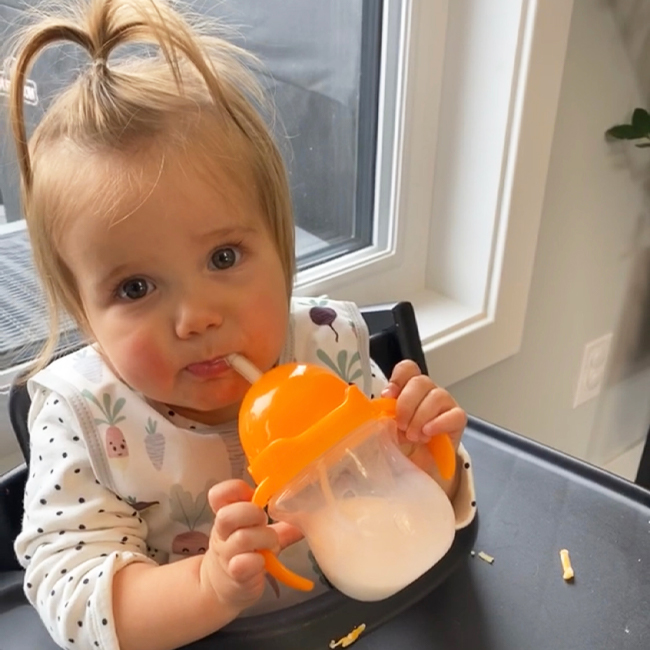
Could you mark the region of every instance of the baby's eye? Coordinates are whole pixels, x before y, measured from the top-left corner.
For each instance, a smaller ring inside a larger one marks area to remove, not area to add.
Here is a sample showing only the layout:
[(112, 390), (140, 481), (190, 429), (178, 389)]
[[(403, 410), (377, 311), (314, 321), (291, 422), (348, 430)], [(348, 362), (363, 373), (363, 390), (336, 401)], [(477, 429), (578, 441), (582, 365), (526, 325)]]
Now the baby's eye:
[(226, 247), (220, 248), (213, 252), (210, 258), (210, 266), (218, 270), (224, 270), (230, 268), (236, 264), (241, 257), (241, 253), (237, 248), (228, 246)]
[(119, 298), (126, 300), (134, 301), (142, 298), (149, 294), (154, 288), (154, 284), (143, 278), (133, 278), (124, 282), (118, 287), (117, 294)]

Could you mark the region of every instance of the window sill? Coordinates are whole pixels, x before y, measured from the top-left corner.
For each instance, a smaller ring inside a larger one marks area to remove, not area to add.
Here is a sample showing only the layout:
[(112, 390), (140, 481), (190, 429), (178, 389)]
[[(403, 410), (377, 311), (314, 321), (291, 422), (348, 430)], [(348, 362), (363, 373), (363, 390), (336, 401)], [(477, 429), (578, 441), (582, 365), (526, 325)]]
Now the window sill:
[(394, 143), (386, 154), (391, 174), (382, 166), (380, 146), (379, 173), (391, 180), (378, 185), (390, 189), (390, 195), (379, 195), (377, 212), (390, 224), (384, 242), (379, 237), (373, 259), (354, 264), (344, 258), (320, 277), (299, 277), (297, 294), (326, 294), (363, 305), (409, 299), (414, 305), (431, 375), (443, 386), (451, 385), (517, 353), (521, 343), (533, 267), (573, 4), (571, 0), (560, 3), (515, 0), (495, 6), (493, 0), (404, 0), (405, 48), (400, 70), (402, 85), (394, 93), (401, 98), (393, 125), (395, 133), (385, 133), (381, 141)]

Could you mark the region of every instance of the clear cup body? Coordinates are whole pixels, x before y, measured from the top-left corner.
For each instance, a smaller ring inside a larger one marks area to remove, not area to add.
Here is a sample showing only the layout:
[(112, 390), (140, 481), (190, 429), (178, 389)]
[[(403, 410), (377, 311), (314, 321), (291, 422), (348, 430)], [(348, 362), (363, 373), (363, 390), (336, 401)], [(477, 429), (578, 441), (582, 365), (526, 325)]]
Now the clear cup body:
[(415, 580), (441, 559), (451, 546), (455, 531), (455, 519), (451, 503), (439, 485), (405, 456), (398, 447), (394, 420), (388, 417), (368, 421), (311, 464), (269, 502), (269, 513), (272, 518), (293, 524), (302, 530), (320, 568), (331, 583), (343, 593), (358, 600), (373, 601), (391, 596)]

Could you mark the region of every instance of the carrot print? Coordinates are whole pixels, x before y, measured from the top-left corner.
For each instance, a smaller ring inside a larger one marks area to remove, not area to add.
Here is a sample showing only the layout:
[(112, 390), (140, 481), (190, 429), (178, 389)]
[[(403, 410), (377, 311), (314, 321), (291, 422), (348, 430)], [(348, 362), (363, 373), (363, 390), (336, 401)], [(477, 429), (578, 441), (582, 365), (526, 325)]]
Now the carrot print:
[(163, 434), (157, 431), (157, 422), (151, 418), (148, 418), (147, 421), (145, 443), (147, 453), (155, 469), (160, 470), (163, 464), (165, 449), (165, 438)]
[(95, 405), (103, 413), (104, 418), (94, 418), (95, 425), (107, 424), (108, 426), (105, 432), (105, 442), (108, 458), (125, 458), (129, 456), (128, 446), (123, 433), (120, 428), (116, 426), (119, 422), (126, 420), (126, 417), (118, 415), (127, 401), (123, 398), (118, 398), (113, 405), (110, 393), (103, 393), (103, 405), (89, 390), (84, 390), (82, 393), (84, 397)]

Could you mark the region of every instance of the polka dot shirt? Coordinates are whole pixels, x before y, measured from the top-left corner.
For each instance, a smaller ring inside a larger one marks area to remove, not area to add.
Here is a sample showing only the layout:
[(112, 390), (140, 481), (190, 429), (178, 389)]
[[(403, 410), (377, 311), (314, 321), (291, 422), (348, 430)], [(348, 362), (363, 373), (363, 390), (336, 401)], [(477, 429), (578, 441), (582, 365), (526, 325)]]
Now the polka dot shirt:
[(56, 394), (40, 391), (32, 400), (38, 414), (31, 426), (31, 460), (25, 494), (25, 513), (22, 530), (15, 543), (17, 557), (26, 570), (25, 589), (28, 600), (38, 611), (45, 625), (56, 642), (63, 648), (94, 648), (119, 649), (112, 614), (112, 580), (116, 571), (133, 562), (154, 562), (146, 556), (146, 526), (142, 519), (133, 515), (134, 509), (98, 482), (90, 462), (88, 452), (75, 418), (64, 401)]
[[(31, 424), (31, 461), (25, 495), (25, 513), (22, 531), (16, 540), (15, 549), (19, 560), (26, 570), (25, 591), (30, 602), (37, 610), (54, 640), (63, 648), (100, 648), (119, 650), (112, 610), (112, 586), (115, 573), (132, 562), (155, 563), (156, 552), (147, 545), (147, 523), (130, 504), (100, 483), (94, 470), (79, 423), (64, 400), (54, 392), (41, 389), (32, 399), (34, 418)], [(245, 461), (234, 427), (232, 435), (224, 435), (225, 447), (235, 471), (243, 471)], [(371, 397), (379, 397), (387, 381), (380, 369), (371, 362)], [(180, 427), (199, 430), (202, 425), (179, 419), (179, 415), (172, 412), (162, 414)], [(461, 480), (462, 503), (473, 501), (473, 486), (466, 478)], [(469, 457), (462, 456), (465, 466), (469, 467)]]

